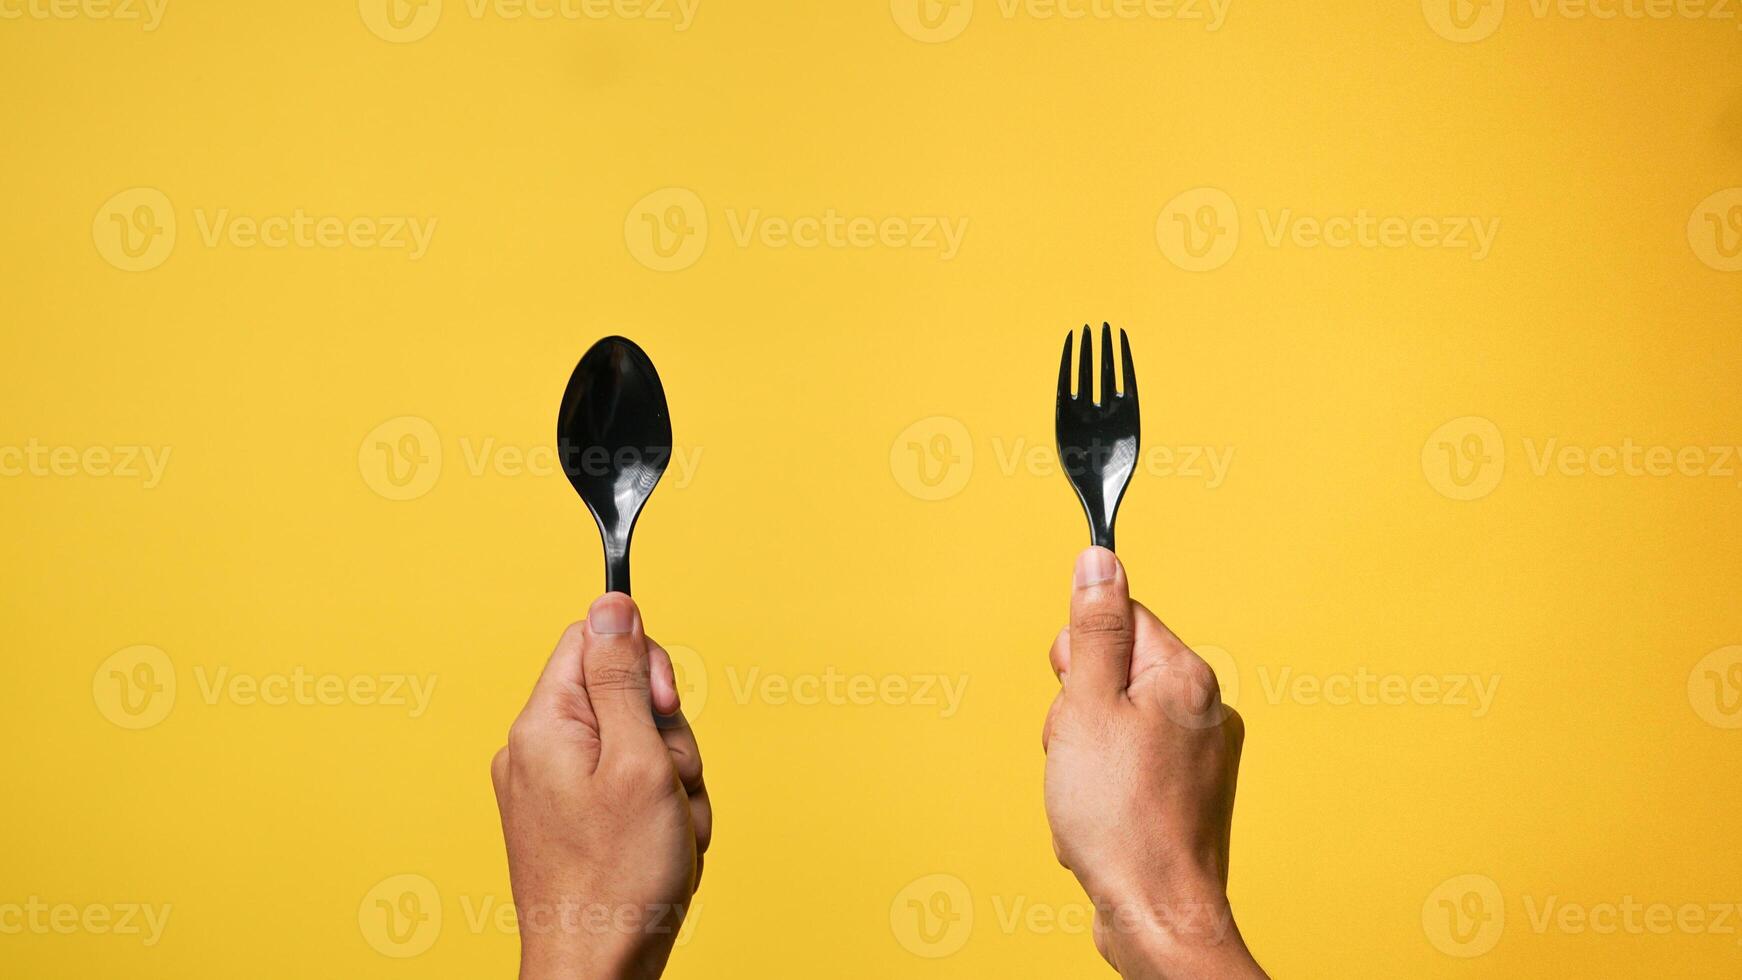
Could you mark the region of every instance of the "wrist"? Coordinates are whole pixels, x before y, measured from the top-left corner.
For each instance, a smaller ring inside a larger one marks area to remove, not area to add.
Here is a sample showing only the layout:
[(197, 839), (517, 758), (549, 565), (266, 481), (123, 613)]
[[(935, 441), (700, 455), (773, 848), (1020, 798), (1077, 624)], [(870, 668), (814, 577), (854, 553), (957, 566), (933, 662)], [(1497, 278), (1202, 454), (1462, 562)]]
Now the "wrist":
[(1244, 943), (1225, 893), (1218, 887), (1105, 904), (1099, 913), (1110, 959), (1126, 980), (1245, 980), (1266, 977)]
[(619, 946), (577, 947), (554, 947), (547, 945), (534, 945), (523, 942), (519, 980), (639, 980), (659, 977), (663, 972), (664, 957), (651, 956)]
[(1147, 961), (1137, 971), (1121, 975), (1126, 978), (1141, 978), (1157, 980), (1268, 980), (1268, 976), (1244, 946), (1240, 945), (1209, 950), (1191, 950), (1163, 956)]
[[(676, 927), (665, 914), (649, 914), (644, 906), (597, 903), (564, 900), (550, 903), (534, 903), (517, 912), (521, 946), (520, 980), (639, 980), (662, 975)], [(681, 910), (674, 917), (681, 922)]]

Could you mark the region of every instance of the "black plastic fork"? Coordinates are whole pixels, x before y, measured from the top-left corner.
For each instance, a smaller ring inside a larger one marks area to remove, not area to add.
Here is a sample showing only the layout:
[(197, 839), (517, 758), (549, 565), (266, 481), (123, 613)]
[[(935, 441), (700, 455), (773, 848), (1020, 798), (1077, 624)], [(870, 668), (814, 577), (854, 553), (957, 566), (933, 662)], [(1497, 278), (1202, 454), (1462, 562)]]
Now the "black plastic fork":
[(1101, 334), (1101, 382), (1099, 399), (1093, 397), (1093, 356), (1090, 327), (1083, 327), (1076, 394), (1071, 393), (1072, 335), (1067, 333), (1059, 374), (1056, 408), (1056, 438), (1062, 467), (1084, 508), (1090, 524), (1093, 545), (1114, 549), (1114, 525), (1118, 507), (1135, 469), (1140, 440), (1140, 416), (1134, 367), (1129, 340), (1124, 330), (1120, 331), (1123, 389), (1117, 389), (1115, 383), (1111, 326), (1104, 322)]

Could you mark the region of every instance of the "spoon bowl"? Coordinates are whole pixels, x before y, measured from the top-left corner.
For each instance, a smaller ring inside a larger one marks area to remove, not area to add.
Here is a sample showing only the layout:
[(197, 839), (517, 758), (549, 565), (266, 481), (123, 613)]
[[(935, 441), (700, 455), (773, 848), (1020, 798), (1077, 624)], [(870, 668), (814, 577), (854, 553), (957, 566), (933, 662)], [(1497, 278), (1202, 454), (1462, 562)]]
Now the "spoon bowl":
[(557, 450), (566, 476), (595, 519), (601, 535), (606, 563), (606, 591), (630, 594), (629, 545), (638, 516), (672, 456), (672, 435), (665, 393), (652, 361), (640, 347), (624, 337), (610, 336), (596, 342), (580, 359), (563, 394), (557, 425)]

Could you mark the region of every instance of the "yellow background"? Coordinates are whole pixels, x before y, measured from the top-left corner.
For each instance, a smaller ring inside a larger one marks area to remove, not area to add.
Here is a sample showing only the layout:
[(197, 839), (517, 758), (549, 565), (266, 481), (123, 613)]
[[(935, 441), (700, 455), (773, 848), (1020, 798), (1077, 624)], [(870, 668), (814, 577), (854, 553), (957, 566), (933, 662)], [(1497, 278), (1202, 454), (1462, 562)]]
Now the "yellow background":
[[(1136, 590), (1190, 642), (1228, 651), (1250, 733), (1236, 819), (1233, 899), (1252, 946), (1278, 977), (1711, 976), (1735, 973), (1742, 929), (1633, 935), (1532, 927), (1544, 904), (1742, 902), (1735, 698), (1728, 648), (1740, 643), (1737, 475), (1600, 477), (1531, 463), (1543, 445), (1705, 447), (1738, 443), (1738, 275), (1687, 230), (1709, 196), (1742, 183), (1738, 20), (1578, 17), (1519, 1), (1475, 10), (1464, 41), (1435, 4), (1233, 2), (1224, 21), (1006, 16), (997, 0), (945, 11), (937, 44), (899, 2), (702, 2), (689, 29), (641, 17), (513, 19), (454, 0), (389, 41), (379, 6), (170, 1), (158, 28), (8, 1), (1, 25), (1, 445), (169, 447), (163, 480), (31, 471), (0, 479), (6, 555), (0, 902), (173, 905), (161, 943), (108, 934), (0, 934), (0, 972), (10, 977), (477, 977), (510, 975), (516, 939), (477, 917), (509, 894), (487, 764), (556, 636), (602, 586), (594, 526), (561, 477), (472, 461), (483, 448), (549, 446), (559, 391), (581, 350), (607, 332), (635, 336), (662, 370), (679, 442), (700, 460), (686, 486), (667, 474), (635, 539), (636, 589), (652, 634), (707, 664), (690, 684), (718, 820), (691, 940), (674, 957), (672, 977), (1101, 976), (1089, 936), (1002, 922), (1017, 905), (1069, 911), (1081, 894), (1052, 858), (1041, 802), (1040, 718), (1055, 688), (1044, 650), (1061, 623), (1084, 520), (1056, 470), (1005, 461), (1018, 447), (1050, 447), (1053, 373), (1066, 329), (1107, 319), (1133, 334), (1148, 446), (1232, 448), (1226, 480), (1140, 472), (1123, 507), (1119, 541)], [(285, 216), (434, 218), (429, 250), (206, 244), (201, 219)], [(1349, 216), (1499, 220), (1491, 254), (1436, 247), (1308, 247), (1264, 235), (1281, 216)], [(428, 711), (365, 703), (269, 706), (202, 694), (215, 674), (436, 675)], [(958, 254), (909, 246), (782, 248), (734, 235), (735, 222), (843, 214), (968, 222)], [(909, 702), (798, 705), (738, 690), (751, 670), (790, 680), (833, 670), (844, 675), (967, 678), (959, 712)], [(1362, 670), (1401, 677), (1499, 676), (1494, 705), (1318, 703), (1274, 689), (1278, 676), (1349, 677)], [(1188, 273), (1163, 250), (1169, 201), (1198, 187), (1225, 191), (1243, 234), (1225, 265)], [(163, 650), (178, 684), (165, 718), (137, 731), (110, 722), (99, 665), (136, 644)], [(372, 889), (403, 874), (427, 880), (445, 915), (427, 952), (391, 958), (367, 929)], [(166, 261), (144, 272), (116, 268), (106, 202), (133, 187), (162, 192), (178, 228)], [(1506, 469), (1486, 497), (1458, 501), (1434, 473), (1435, 430), (1467, 416), (1491, 422)], [(1434, 932), (1441, 884), (1471, 874), (1491, 882), (1506, 916), (1498, 942), (1480, 956)], [(635, 228), (689, 190), (709, 223), (694, 264), (662, 273)], [(901, 938), (914, 881), (975, 918), (954, 953)], [(420, 419), (428, 493), (396, 502), (372, 453)], [(931, 501), (909, 449), (943, 433), (959, 493)]]

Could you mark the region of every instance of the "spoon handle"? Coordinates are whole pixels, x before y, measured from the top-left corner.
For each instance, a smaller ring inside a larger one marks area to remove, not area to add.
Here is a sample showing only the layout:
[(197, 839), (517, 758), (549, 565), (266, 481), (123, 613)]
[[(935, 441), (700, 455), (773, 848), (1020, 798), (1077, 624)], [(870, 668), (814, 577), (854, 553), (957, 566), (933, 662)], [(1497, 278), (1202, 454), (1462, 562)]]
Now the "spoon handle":
[(606, 591), (630, 595), (630, 568), (627, 550), (613, 552), (608, 550), (606, 556)]
[(1091, 522), (1092, 544), (1110, 550), (1115, 550), (1113, 529), (1110, 523), (1104, 526), (1099, 522)]

